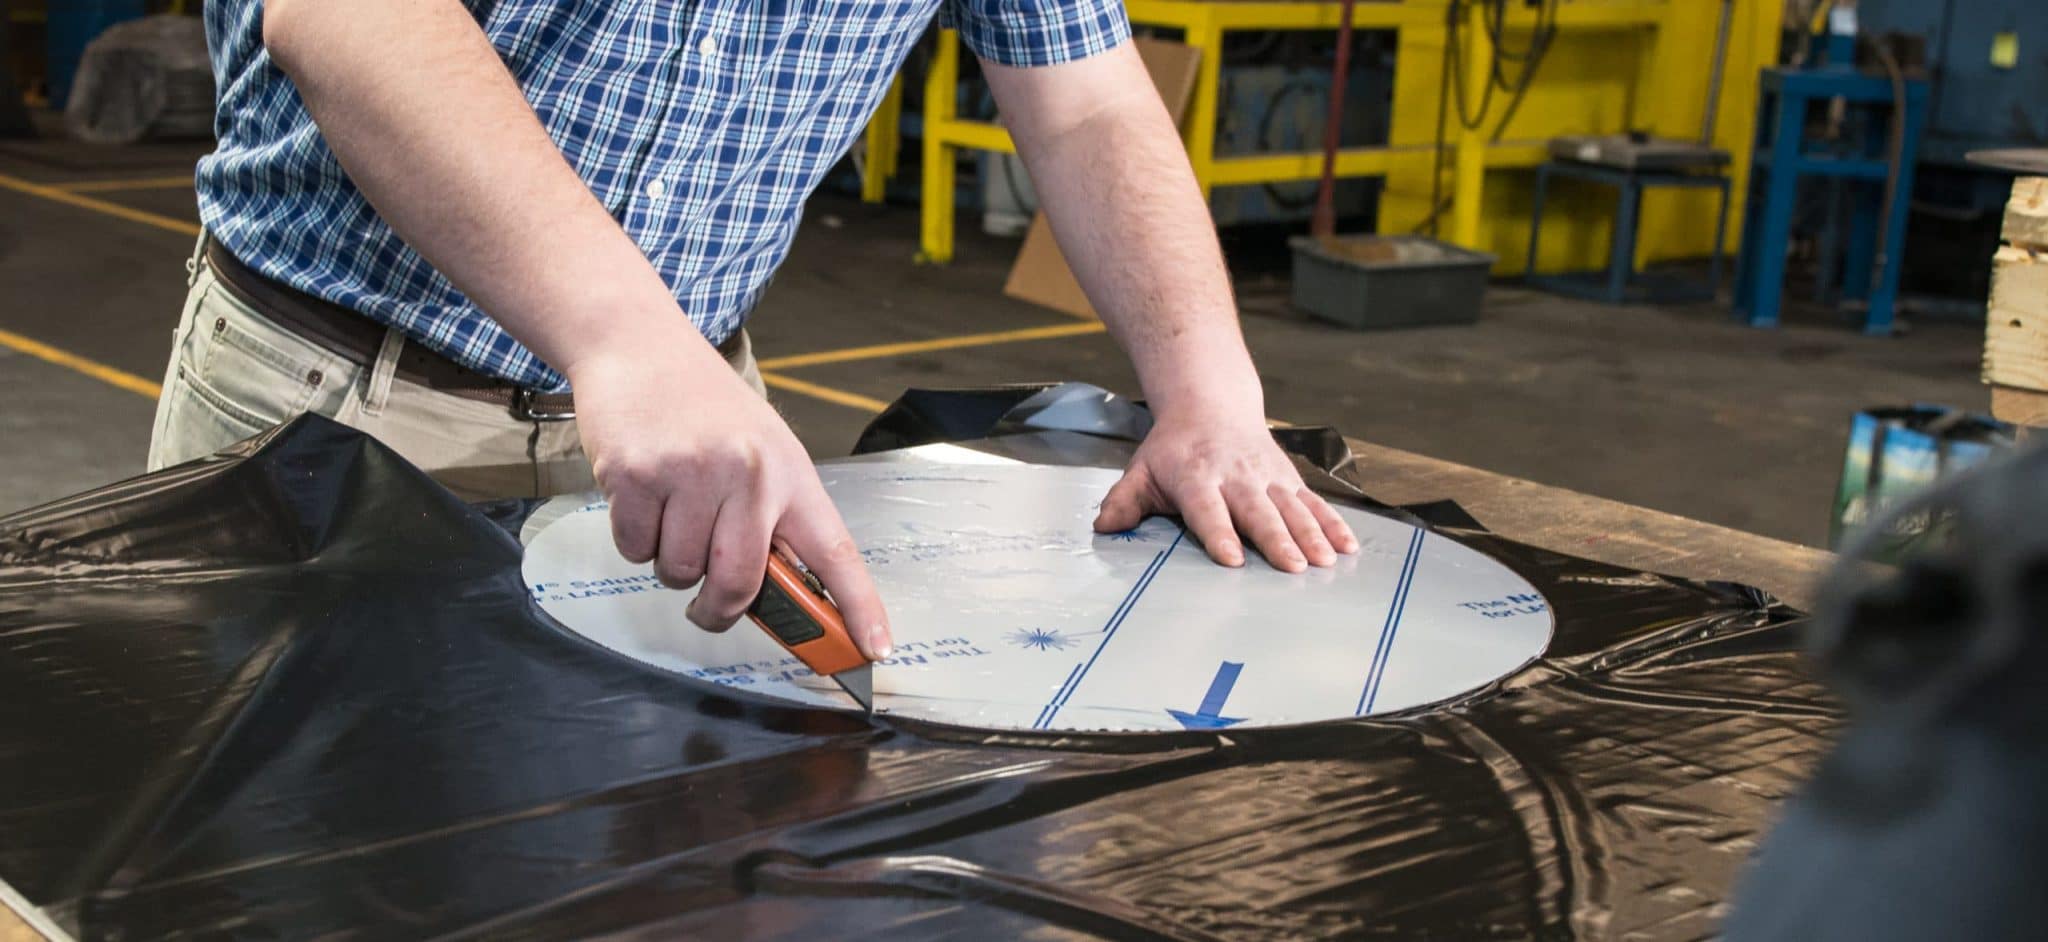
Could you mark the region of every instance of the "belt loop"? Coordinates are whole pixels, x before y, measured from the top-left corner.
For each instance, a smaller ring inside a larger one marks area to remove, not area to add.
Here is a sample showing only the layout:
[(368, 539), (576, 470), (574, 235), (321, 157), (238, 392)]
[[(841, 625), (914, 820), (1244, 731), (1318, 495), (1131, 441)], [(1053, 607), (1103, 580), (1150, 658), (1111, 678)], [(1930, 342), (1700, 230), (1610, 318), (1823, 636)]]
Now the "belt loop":
[(204, 257), (206, 246), (208, 242), (208, 232), (202, 227), (195, 243), (194, 251), (184, 266), (188, 274), (188, 288), (193, 286), (196, 282), (199, 267)]
[(363, 395), (363, 413), (370, 416), (380, 415), (387, 403), (405, 341), (404, 334), (395, 327), (387, 327), (385, 335), (376, 357), (369, 369)]

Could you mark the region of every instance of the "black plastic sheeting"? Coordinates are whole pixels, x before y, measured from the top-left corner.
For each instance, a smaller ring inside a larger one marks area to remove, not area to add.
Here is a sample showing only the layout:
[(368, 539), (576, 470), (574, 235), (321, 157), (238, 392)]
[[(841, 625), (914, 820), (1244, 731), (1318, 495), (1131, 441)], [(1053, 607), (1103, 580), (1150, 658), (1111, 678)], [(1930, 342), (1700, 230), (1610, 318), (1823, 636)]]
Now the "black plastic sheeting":
[[(633, 664), (561, 630), (528, 601), (506, 507), (495, 517), (462, 503), (371, 439), (309, 416), (218, 456), (0, 519), (0, 879), (80, 937), (830, 938), (1285, 939), (1336, 937), (1699, 937), (1716, 931), (1731, 886), (1776, 807), (1824, 747), (1838, 716), (1797, 655), (1798, 614), (1752, 590), (1635, 572), (1531, 548), (1486, 533), (1448, 504), (1409, 509), (1439, 532), (1496, 556), (1540, 588), (1556, 612), (1557, 633), (1545, 657), (1489, 690), (1405, 715), (1286, 728), (1139, 735), (997, 734), (774, 704)], [(1128, 444), (1032, 426), (1013, 412), (1036, 388), (909, 394), (862, 439), (865, 448), (1001, 436), (976, 446), (1088, 461)], [(1324, 429), (1279, 432), (1327, 494), (1352, 500), (1341, 439)]]

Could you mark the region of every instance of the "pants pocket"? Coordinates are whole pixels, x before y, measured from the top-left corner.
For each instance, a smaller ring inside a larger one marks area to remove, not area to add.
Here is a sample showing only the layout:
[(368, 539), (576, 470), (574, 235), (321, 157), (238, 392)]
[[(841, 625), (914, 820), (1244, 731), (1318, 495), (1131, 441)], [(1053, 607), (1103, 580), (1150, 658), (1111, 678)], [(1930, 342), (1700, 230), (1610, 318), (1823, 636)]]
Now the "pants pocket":
[(359, 367), (260, 317), (203, 274), (194, 289), (200, 296), (168, 374), (158, 431), (152, 444), (149, 466), (152, 470), (211, 454), (308, 411), (334, 416), (346, 401)]

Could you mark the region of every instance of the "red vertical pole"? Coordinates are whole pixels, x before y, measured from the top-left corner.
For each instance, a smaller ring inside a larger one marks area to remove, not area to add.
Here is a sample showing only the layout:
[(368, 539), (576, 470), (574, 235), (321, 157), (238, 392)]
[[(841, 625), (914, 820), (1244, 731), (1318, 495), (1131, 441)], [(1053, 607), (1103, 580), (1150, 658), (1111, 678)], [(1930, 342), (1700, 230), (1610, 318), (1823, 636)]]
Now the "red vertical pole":
[(1323, 162), (1311, 225), (1312, 236), (1324, 238), (1334, 235), (1335, 223), (1334, 193), (1336, 156), (1339, 149), (1340, 134), (1352, 39), (1353, 0), (1342, 0), (1341, 21), (1338, 34), (1323, 144)]

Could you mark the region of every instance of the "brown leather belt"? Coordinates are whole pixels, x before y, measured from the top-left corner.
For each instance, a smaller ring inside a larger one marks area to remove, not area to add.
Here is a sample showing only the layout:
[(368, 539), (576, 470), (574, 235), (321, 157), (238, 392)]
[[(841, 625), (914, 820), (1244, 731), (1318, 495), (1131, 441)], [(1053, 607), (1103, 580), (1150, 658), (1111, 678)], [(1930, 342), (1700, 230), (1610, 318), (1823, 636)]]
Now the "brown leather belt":
[[(367, 367), (374, 362), (384, 341), (387, 327), (342, 306), (304, 293), (260, 274), (239, 261), (219, 243), (209, 240), (205, 250), (206, 260), (218, 281), (235, 297), (271, 322), (357, 365)], [(399, 354), (395, 376), (410, 382), (463, 398), (500, 405), (522, 420), (546, 421), (572, 419), (575, 415), (572, 394), (537, 392), (508, 381), (475, 372), (416, 343), (407, 342)], [(737, 332), (718, 347), (721, 354), (730, 357), (744, 340)]]

